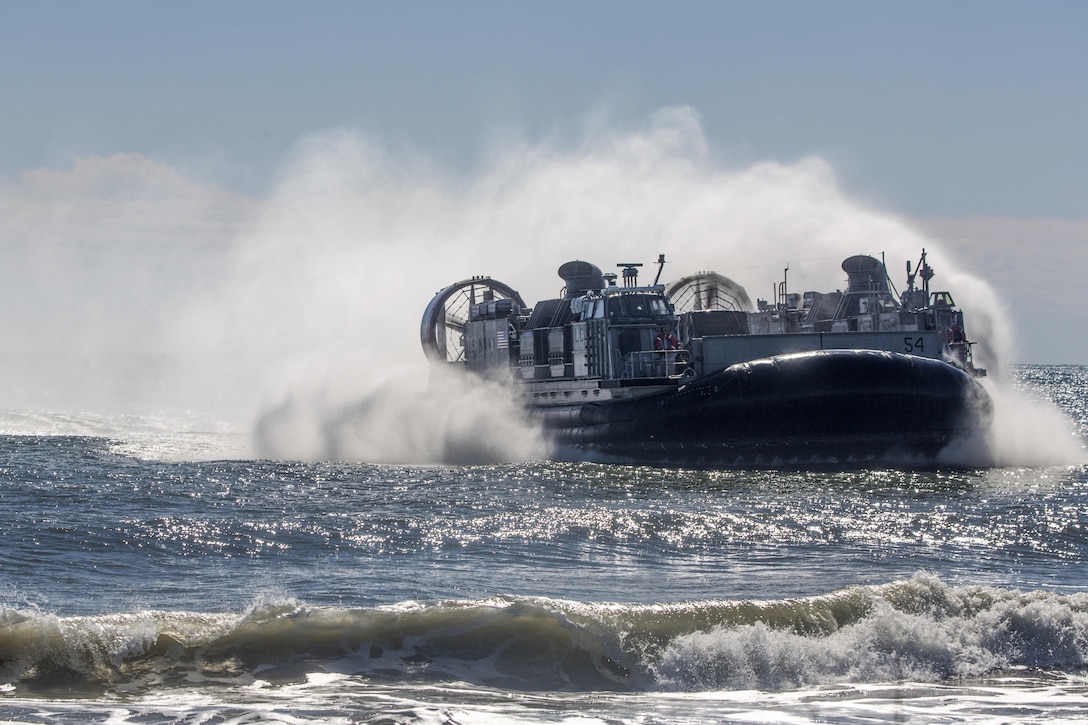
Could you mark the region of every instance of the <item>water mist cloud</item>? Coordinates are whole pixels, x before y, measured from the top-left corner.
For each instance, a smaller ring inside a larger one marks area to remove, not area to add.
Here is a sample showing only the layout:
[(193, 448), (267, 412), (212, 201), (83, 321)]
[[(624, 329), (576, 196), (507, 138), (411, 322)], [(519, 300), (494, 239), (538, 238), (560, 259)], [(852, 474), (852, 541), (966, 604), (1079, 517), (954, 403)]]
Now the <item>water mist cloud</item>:
[[(442, 432), (414, 430), (442, 418), (407, 403), (399, 410), (392, 400), (425, 400), (428, 379), (416, 341), (420, 314), (430, 294), (453, 281), (477, 274), (493, 275), (520, 290), (527, 301), (554, 296), (561, 284), (553, 272), (561, 262), (580, 257), (607, 267), (623, 259), (651, 260), (662, 251), (670, 261), (665, 277), (713, 268), (743, 283), (755, 296), (772, 287), (788, 264), (792, 289), (834, 289), (843, 286), (840, 260), (854, 253), (884, 254), (893, 270), (926, 247), (938, 271), (937, 287), (954, 289), (978, 339), (980, 362), (997, 370), (1010, 338), (1003, 309), (988, 284), (955, 266), (955, 258), (903, 220), (865, 207), (844, 197), (830, 166), (816, 157), (789, 164), (766, 162), (743, 170), (724, 169), (712, 162), (697, 114), (690, 108), (672, 108), (652, 115), (641, 128), (618, 132), (602, 116), (591, 119), (582, 142), (574, 148), (512, 143), (493, 148), (487, 164), (469, 179), (446, 176), (425, 158), (410, 152), (394, 155), (379, 141), (356, 132), (340, 131), (306, 138), (287, 162), (276, 194), (249, 238), (240, 241), (232, 283), (219, 307), (236, 311), (240, 324), (225, 334), (268, 363), (264, 383), (281, 421), (287, 399), (292, 410), (322, 411), (318, 450), (352, 457), (343, 441), (344, 426), (331, 435), (332, 418), (352, 409), (358, 438), (382, 438), (360, 418), (359, 410), (381, 410), (384, 421), (405, 417), (403, 439), (442, 441)], [(306, 375), (292, 382), (276, 362), (294, 363), (305, 358), (310, 374), (337, 359), (356, 359), (356, 367), (338, 385), (324, 372), (320, 405), (305, 405)], [(447, 454), (413, 445), (410, 460), (430, 460)], [(394, 460), (364, 444), (353, 448), (366, 460)], [(479, 421), (489, 421), (489, 406), (462, 405), (461, 411), (473, 410)], [(998, 431), (1018, 425), (999, 416)], [(380, 383), (399, 372), (403, 384)], [(386, 438), (385, 450), (399, 449)]]
[[(767, 162), (743, 169), (724, 168), (710, 153), (697, 112), (683, 106), (660, 111), (635, 128), (620, 129), (601, 113), (590, 119), (578, 144), (497, 142), (472, 174), (452, 174), (411, 149), (392, 149), (380, 140), (355, 130), (335, 130), (302, 139), (285, 160), (273, 193), (263, 204), (198, 187), (159, 165), (133, 156), (89, 161), (66, 174), (39, 172), (23, 178), (23, 196), (43, 187), (91, 202), (122, 198), (133, 229), (156, 229), (152, 209), (163, 210), (175, 251), (188, 244), (191, 253), (162, 256), (171, 269), (138, 269), (170, 292), (159, 305), (138, 303), (147, 286), (133, 285), (134, 317), (145, 316), (155, 324), (130, 324), (116, 344), (164, 351), (156, 384), (169, 391), (187, 390), (189, 404), (253, 416), (264, 455), (411, 462), (455, 459), (508, 460), (542, 455), (538, 440), (522, 426), (517, 412), (499, 392), (455, 387), (458, 415), (450, 415), (434, 392), (418, 341), (419, 317), (432, 294), (451, 282), (486, 273), (512, 285), (529, 302), (555, 296), (562, 284), (554, 271), (565, 261), (582, 258), (607, 268), (620, 261), (652, 261), (663, 252), (669, 261), (663, 280), (710, 268), (741, 282), (752, 296), (767, 296), (788, 264), (791, 290), (843, 288), (840, 260), (855, 253), (884, 254), (893, 272), (926, 248), (938, 273), (934, 286), (951, 289), (966, 310), (971, 337), (987, 339), (978, 360), (996, 372), (1011, 337), (996, 296), (988, 284), (959, 268), (945, 247), (899, 218), (866, 207), (844, 196), (829, 165), (815, 156), (790, 163)], [(461, 431), (491, 431), (505, 426), (514, 431), (503, 448), (470, 450)], [(135, 268), (136, 251), (116, 249), (116, 257), (101, 261), (118, 280)], [(78, 279), (78, 271), (59, 263), (56, 273)]]
[(256, 454), (269, 457), (311, 460), (346, 460), (379, 463), (440, 463), (460, 465), (542, 460), (548, 451), (540, 432), (532, 426), (506, 387), (499, 383), (462, 375), (437, 366), (429, 371), (416, 369), (385, 375), (357, 384), (358, 368), (343, 371), (347, 378), (330, 377), (328, 369), (295, 378), (279, 400), (265, 406), (254, 427)]

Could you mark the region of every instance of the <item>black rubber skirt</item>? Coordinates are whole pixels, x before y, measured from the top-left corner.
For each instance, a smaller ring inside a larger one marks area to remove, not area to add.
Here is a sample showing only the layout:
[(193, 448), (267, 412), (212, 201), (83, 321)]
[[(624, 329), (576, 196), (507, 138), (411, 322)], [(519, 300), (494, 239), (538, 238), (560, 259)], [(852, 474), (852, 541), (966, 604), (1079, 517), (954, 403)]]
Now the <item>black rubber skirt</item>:
[(992, 419), (992, 404), (985, 390), (967, 373), (942, 361), (882, 351), (838, 350), (790, 354), (746, 362), (691, 381), (665, 393), (626, 401), (613, 401), (575, 405), (562, 416), (554, 408), (548, 416), (550, 434), (561, 457), (639, 462), (708, 465), (739, 465), (815, 461), (842, 462), (933, 457), (953, 439), (987, 429)]

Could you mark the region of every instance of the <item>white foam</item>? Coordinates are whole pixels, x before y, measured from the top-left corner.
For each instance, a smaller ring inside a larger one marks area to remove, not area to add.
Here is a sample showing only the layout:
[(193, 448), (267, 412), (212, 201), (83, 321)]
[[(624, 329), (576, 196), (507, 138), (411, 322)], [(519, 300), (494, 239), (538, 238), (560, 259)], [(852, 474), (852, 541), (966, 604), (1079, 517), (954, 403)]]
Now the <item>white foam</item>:
[(1039, 667), (1071, 671), (1088, 665), (1088, 599), (1039, 592), (1026, 594), (981, 587), (955, 589), (930, 576), (921, 574), (908, 581), (878, 589), (868, 615), (825, 636), (805, 636), (788, 629), (773, 629), (763, 622), (687, 634), (673, 639), (653, 668), (660, 685), (666, 689), (699, 690), (730, 689), (788, 689), (833, 684), (905, 681), (930, 682), (983, 676), (1004, 668)]

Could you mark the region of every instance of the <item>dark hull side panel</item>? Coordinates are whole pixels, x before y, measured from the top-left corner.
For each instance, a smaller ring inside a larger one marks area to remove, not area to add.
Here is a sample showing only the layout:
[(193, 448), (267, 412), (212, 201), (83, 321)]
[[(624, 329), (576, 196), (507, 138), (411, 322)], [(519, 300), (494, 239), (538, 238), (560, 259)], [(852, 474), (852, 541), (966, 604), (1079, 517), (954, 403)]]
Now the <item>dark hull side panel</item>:
[(551, 410), (541, 418), (557, 446), (557, 456), (619, 461), (688, 463), (702, 465), (743, 465), (782, 461), (809, 462), (821, 459), (867, 461), (934, 456), (956, 436), (987, 428), (992, 416), (991, 404), (984, 390), (966, 373), (942, 361), (895, 353), (859, 350), (839, 350), (789, 354), (735, 365), (658, 395), (629, 401), (581, 404)]

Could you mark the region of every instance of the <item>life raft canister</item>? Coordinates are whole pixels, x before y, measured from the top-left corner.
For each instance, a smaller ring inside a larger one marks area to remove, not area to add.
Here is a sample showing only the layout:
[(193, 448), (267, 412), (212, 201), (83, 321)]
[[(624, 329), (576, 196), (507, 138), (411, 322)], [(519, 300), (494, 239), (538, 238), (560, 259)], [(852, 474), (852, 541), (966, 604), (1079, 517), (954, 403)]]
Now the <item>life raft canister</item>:
[(677, 350), (680, 346), (678, 340), (671, 332), (661, 332), (656, 336), (654, 344), (656, 350)]

